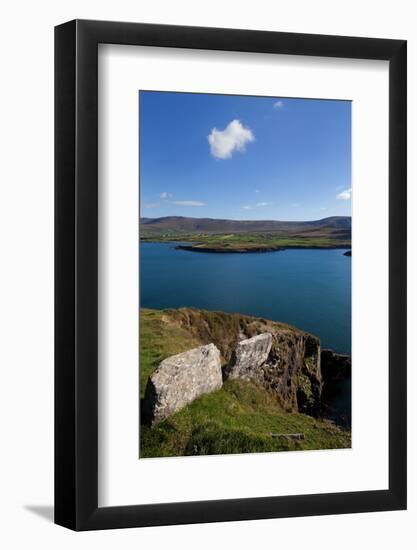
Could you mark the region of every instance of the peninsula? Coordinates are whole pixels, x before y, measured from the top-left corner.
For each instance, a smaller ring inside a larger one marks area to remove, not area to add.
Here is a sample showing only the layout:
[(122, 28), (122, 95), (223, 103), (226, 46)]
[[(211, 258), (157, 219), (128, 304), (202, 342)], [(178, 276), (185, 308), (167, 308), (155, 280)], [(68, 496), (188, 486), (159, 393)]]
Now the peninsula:
[(154, 218), (141, 218), (140, 237), (142, 242), (180, 242), (176, 249), (196, 252), (219, 253), (248, 253), (281, 251), (287, 249), (351, 249), (351, 218), (346, 216), (334, 216), (318, 220), (310, 221), (245, 220), (232, 220), (205, 218), (172, 217)]

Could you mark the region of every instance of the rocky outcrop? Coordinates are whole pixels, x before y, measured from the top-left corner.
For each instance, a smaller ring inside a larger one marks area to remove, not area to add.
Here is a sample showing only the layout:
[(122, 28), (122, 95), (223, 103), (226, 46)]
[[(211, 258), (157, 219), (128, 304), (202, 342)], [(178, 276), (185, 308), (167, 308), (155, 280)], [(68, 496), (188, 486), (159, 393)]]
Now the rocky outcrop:
[(174, 310), (166, 310), (164, 319), (168, 323), (172, 323), (185, 329), (197, 339), (205, 343), (213, 342), (221, 352), (222, 360), (226, 364), (225, 375), (234, 370), (233, 366), (236, 360), (236, 350), (240, 348), (240, 344), (245, 341), (250, 343), (254, 337), (269, 333), (272, 339), (272, 344), (266, 361), (256, 369), (251, 369), (251, 378), (269, 390), (285, 410), (304, 412), (316, 416), (320, 414), (322, 381), (320, 361), (320, 342), (318, 338), (287, 324), (249, 316), (188, 308), (181, 308)]
[(352, 376), (351, 375), (351, 355), (340, 354), (328, 349), (323, 349), (321, 353), (322, 371), (323, 379), (326, 384), (332, 383), (336, 380)]
[(267, 361), (272, 345), (272, 335), (269, 333), (263, 333), (248, 339), (240, 341), (237, 346), (232, 360), (230, 364), (226, 369), (226, 374), (227, 378), (232, 379), (238, 378), (245, 379), (253, 379), (258, 377), (259, 368)]
[(351, 425), (351, 356), (336, 353), (331, 350), (322, 350), (321, 356), (322, 376), (323, 380), (322, 405), (321, 414), (327, 418), (344, 427), (350, 429)]
[(165, 359), (149, 379), (144, 398), (143, 417), (152, 425), (172, 414), (201, 395), (220, 388), (222, 384), (221, 362), (224, 366), (224, 378), (252, 380), (266, 389), (286, 411), (296, 411), (318, 417), (324, 416), (344, 426), (350, 426), (350, 381), (351, 361), (350, 356), (338, 354), (330, 350), (321, 350), (319, 338), (288, 325), (263, 319), (236, 314), (182, 308), (177, 310), (165, 310), (162, 315), (162, 322), (179, 327), (192, 336), (194, 340), (206, 345)]
[(312, 415), (318, 415), (320, 410), (322, 384), (320, 364), (320, 344), (318, 339), (308, 334), (276, 330), (272, 333), (264, 333), (239, 342), (230, 364), (225, 370), (226, 378), (237, 378), (254, 380), (274, 394), (280, 404), (287, 410), (295, 410)]
[(218, 348), (212, 343), (164, 359), (149, 379), (146, 387), (143, 407), (144, 421), (152, 425), (156, 424), (188, 404), (201, 395), (220, 389), (222, 385), (222, 377), (220, 355)]

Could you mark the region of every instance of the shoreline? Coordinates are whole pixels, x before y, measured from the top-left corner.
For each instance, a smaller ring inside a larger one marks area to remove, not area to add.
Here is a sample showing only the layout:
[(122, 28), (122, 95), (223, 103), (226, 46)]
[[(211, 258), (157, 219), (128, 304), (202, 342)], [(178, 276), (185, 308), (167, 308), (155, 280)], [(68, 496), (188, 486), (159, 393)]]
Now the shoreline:
[(200, 247), (193, 245), (177, 245), (174, 249), (193, 252), (208, 253), (216, 253), (225, 254), (230, 253), (234, 254), (239, 253), (259, 253), (278, 252), (288, 250), (294, 250), (298, 249), (307, 250), (345, 250), (350, 251), (350, 246), (344, 245), (324, 246), (302, 245), (298, 246), (294, 245), (270, 247), (259, 247), (235, 249), (231, 249), (212, 247)]

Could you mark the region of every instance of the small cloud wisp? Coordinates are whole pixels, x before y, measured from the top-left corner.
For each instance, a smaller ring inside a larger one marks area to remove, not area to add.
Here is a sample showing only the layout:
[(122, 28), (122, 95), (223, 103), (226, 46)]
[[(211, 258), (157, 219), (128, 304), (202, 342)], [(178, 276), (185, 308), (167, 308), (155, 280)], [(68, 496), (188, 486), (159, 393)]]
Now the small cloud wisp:
[(173, 204), (180, 206), (184, 206), (199, 207), (204, 206), (207, 204), (206, 203), (202, 201), (188, 200), (175, 200), (177, 201), (172, 201), (172, 205)]
[(351, 199), (352, 192), (352, 188), (351, 188), (344, 190), (338, 194), (336, 198), (339, 200), (342, 200), (347, 201)]

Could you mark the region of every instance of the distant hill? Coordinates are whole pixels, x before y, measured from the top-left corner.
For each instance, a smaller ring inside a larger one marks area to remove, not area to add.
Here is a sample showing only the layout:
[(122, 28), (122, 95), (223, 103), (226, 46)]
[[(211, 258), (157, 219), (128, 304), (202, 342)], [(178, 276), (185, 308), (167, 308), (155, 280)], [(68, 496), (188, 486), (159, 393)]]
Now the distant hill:
[(351, 230), (351, 216), (336, 216), (310, 221), (288, 221), (266, 220), (237, 220), (170, 216), (158, 218), (141, 218), (141, 231), (143, 236), (148, 236), (165, 234), (200, 233), (208, 234), (245, 233), (270, 232), (280, 235), (308, 234), (317, 236), (330, 233), (341, 238), (350, 238)]

